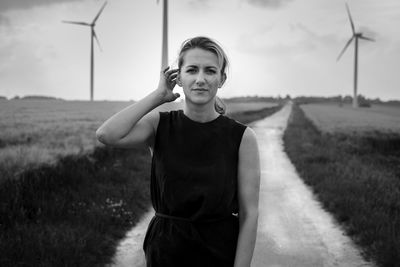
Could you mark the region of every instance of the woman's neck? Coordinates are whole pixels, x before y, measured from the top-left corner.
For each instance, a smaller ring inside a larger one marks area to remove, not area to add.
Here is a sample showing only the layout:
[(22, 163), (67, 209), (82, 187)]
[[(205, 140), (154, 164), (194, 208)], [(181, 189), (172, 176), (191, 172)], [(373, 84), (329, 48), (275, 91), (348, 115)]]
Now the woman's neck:
[(217, 118), (220, 114), (215, 110), (214, 106), (214, 102), (211, 102), (206, 105), (198, 105), (185, 101), (184, 110), (184, 114), (192, 120), (195, 121), (204, 123), (205, 122), (211, 121)]

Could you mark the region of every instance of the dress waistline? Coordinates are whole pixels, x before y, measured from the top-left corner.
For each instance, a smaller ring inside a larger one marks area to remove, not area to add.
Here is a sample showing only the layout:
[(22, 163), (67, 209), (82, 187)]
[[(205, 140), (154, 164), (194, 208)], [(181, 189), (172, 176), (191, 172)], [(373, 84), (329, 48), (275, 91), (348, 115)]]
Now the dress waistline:
[(232, 217), (238, 217), (233, 214), (229, 214), (225, 216), (217, 218), (213, 218), (204, 220), (196, 220), (188, 218), (174, 216), (156, 212), (155, 215), (157, 217), (174, 220), (187, 222), (194, 223), (210, 223), (217, 222), (221, 221), (226, 220)]

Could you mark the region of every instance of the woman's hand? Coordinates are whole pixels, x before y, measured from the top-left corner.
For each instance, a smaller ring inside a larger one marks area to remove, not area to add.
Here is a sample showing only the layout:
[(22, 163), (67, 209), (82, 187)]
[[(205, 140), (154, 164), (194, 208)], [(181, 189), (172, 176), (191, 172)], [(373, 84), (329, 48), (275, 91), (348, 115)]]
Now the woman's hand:
[(175, 87), (178, 74), (178, 69), (170, 69), (170, 67), (167, 67), (167, 68), (160, 72), (160, 78), (157, 90), (160, 94), (162, 98), (163, 102), (170, 102), (174, 101), (180, 96), (179, 93), (173, 93), (173, 88)]

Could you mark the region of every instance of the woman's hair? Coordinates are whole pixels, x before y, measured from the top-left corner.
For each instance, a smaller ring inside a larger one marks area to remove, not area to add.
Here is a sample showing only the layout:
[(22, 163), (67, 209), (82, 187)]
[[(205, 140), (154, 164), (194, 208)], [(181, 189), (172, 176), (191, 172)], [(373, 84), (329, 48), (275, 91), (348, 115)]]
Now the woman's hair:
[[(217, 56), (219, 64), (221, 67), (221, 77), (224, 77), (226, 74), (226, 70), (228, 66), (228, 60), (226, 54), (218, 43), (210, 38), (202, 36), (191, 38), (184, 41), (182, 45), (179, 53), (178, 62), (178, 69), (180, 70), (183, 64), (184, 56), (187, 51), (195, 48), (199, 48), (213, 53)], [(226, 106), (222, 100), (217, 96), (214, 105), (215, 109), (218, 113), (223, 114), (226, 112)]]

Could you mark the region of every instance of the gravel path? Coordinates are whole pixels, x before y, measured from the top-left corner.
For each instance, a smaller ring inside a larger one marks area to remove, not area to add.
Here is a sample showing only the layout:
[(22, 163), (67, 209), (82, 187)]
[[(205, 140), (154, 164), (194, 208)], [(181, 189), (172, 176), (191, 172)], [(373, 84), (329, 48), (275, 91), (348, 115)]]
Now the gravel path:
[[(282, 137), (285, 128), (291, 111), (290, 103), (277, 113), (263, 120), (254, 123), (250, 126), (256, 131), (260, 148), (261, 166), (261, 181), (259, 219), (258, 232), (252, 267), (283, 267), (344, 266), (348, 267), (373, 266), (362, 259), (357, 248), (334, 221), (331, 215), (324, 211), (313, 196), (309, 188), (302, 182), (284, 151)], [(120, 243), (112, 266), (123, 267), (128, 266), (145, 267), (142, 245), (145, 232), (148, 224), (155, 211), (150, 210), (143, 218), (139, 224), (128, 233), (126, 238)]]
[(279, 266), (307, 267), (316, 266), (344, 266), (348, 267), (365, 266), (373, 266), (362, 259), (358, 250), (349, 237), (347, 237), (328, 212), (322, 209), (320, 203), (316, 201), (310, 189), (304, 184), (284, 151), (282, 136), (291, 111), (291, 105), (286, 105), (281, 111), (265, 119), (251, 125), (257, 135), (260, 149), (261, 165), (261, 181), (258, 232), (252, 267)]

